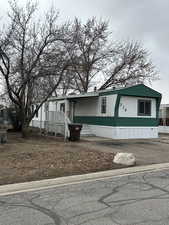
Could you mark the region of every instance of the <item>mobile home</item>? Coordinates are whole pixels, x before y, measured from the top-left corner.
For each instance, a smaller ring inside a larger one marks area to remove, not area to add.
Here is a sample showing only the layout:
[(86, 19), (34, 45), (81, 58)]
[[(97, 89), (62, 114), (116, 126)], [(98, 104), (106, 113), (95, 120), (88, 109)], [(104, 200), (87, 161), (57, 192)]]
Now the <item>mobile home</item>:
[[(70, 122), (83, 124), (82, 134), (88, 134), (115, 139), (147, 138), (158, 138), (159, 110), (161, 98), (161, 94), (158, 92), (142, 84), (138, 85), (122, 88), (115, 88), (106, 90), (87, 93), (76, 95), (72, 95), (56, 97), (50, 98), (46, 104), (49, 104), (46, 110), (50, 111), (50, 109), (56, 112), (63, 112), (67, 118), (69, 118)], [(45, 110), (39, 110), (44, 115), (39, 115), (39, 119), (45, 117)]]

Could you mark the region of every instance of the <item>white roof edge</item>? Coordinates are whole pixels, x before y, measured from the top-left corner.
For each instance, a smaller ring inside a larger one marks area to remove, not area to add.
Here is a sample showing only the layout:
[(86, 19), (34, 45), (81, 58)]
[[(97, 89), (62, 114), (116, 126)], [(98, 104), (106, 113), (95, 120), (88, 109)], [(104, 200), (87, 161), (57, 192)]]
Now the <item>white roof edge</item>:
[(105, 93), (111, 91), (115, 91), (125, 89), (136, 86), (140, 85), (141, 84), (138, 84), (134, 85), (129, 85), (125, 87), (119, 87), (107, 89), (102, 90), (98, 90), (94, 92), (90, 92), (81, 94), (65, 95), (66, 96), (51, 97), (50, 96), (49, 101), (65, 99), (79, 98), (88, 97), (95, 97), (99, 96), (99, 93)]
[(91, 97), (95, 97), (99, 96), (99, 93), (97, 92), (91, 92), (82, 94), (71, 95), (67, 95), (63, 96), (53, 97), (49, 98), (49, 100), (56, 100), (67, 99), (78, 98)]

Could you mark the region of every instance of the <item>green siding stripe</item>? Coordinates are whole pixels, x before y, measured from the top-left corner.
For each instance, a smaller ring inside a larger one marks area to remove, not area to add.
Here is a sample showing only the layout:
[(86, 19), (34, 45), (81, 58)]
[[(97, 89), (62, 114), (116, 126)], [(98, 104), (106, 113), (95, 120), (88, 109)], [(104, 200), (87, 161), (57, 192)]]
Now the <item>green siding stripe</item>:
[(154, 127), (158, 126), (159, 122), (159, 120), (155, 118), (145, 118), (125, 117), (117, 117), (119, 118), (111, 117), (104, 117), (86, 116), (75, 116), (74, 118), (74, 122), (77, 123), (88, 124), (95, 125), (112, 126), (131, 126), (129, 127), (136, 126)]

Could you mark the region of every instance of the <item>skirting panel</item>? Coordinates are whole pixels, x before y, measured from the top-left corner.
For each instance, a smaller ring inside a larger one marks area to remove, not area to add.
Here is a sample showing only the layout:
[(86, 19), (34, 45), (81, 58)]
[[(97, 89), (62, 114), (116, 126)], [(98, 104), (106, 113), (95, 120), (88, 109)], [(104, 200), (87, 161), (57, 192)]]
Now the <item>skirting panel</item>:
[(116, 127), (104, 126), (92, 125), (88, 125), (90, 128), (93, 134), (97, 136), (110, 138), (115, 139), (129, 139), (146, 138), (158, 138), (158, 127)]

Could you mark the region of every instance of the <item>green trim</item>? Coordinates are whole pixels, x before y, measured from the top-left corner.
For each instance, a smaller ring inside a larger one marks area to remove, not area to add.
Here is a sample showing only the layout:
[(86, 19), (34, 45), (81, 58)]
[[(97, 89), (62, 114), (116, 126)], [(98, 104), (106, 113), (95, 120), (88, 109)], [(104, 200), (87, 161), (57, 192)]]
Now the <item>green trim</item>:
[(158, 119), (154, 118), (135, 118), (131, 117), (133, 118), (127, 117), (128, 118), (124, 117), (120, 117), (116, 119), (116, 121), (117, 119), (116, 126), (135, 126), (148, 127), (150, 126), (155, 127), (159, 125), (159, 123)]
[(111, 126), (115, 126), (115, 118), (113, 117), (106, 117), (102, 116), (104, 117), (87, 116), (75, 116), (74, 119), (75, 122), (77, 123), (97, 125)]
[(121, 97), (122, 96), (118, 94), (116, 100), (114, 114), (115, 118), (118, 118), (119, 110), (119, 106)]
[(126, 88), (119, 89), (115, 90), (109, 90), (111, 91), (105, 90), (105, 92), (100, 92), (99, 95), (102, 96), (107, 95), (118, 94), (126, 96), (131, 96), (142, 97), (146, 97), (161, 98), (161, 94), (158, 92), (148, 87), (143, 84), (141, 84), (133, 86)]
[(159, 122), (159, 120), (155, 118), (144, 118), (126, 117), (117, 117), (119, 118), (111, 117), (104, 117), (86, 116), (75, 116), (74, 118), (74, 122), (77, 123), (88, 124), (95, 125), (112, 126), (127, 126), (131, 127), (135, 126), (150, 127), (154, 127), (158, 126)]

